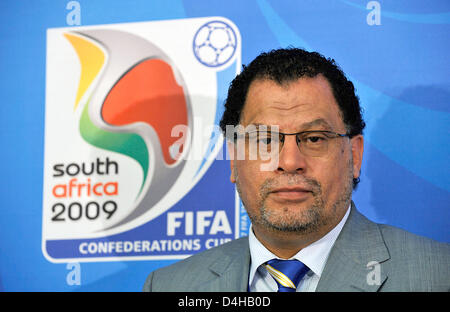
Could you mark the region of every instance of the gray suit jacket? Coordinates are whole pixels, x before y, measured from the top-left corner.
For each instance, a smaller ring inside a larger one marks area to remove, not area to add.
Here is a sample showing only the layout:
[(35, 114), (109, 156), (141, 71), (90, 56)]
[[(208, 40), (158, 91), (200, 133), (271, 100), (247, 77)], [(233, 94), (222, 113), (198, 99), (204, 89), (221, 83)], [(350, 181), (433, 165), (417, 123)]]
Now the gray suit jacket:
[[(358, 212), (352, 203), (350, 215), (333, 247), (323, 271), (316, 291), (450, 291), (450, 245), (433, 241), (390, 226), (373, 223)], [(179, 292), (193, 291), (212, 292), (243, 292), (247, 291), (250, 262), (249, 246), (247, 236), (234, 241), (192, 256), (173, 265), (156, 270), (149, 275), (143, 287), (143, 291), (156, 291)]]

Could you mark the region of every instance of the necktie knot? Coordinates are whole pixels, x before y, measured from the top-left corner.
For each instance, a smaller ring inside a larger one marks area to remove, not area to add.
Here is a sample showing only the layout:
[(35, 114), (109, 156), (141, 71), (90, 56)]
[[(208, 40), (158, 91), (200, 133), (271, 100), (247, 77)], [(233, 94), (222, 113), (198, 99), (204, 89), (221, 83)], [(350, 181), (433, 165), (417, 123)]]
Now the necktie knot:
[(309, 270), (309, 268), (301, 262), (297, 260), (288, 260), (272, 259), (265, 264), (265, 268), (278, 284), (278, 292), (295, 292), (298, 285), (300, 281)]

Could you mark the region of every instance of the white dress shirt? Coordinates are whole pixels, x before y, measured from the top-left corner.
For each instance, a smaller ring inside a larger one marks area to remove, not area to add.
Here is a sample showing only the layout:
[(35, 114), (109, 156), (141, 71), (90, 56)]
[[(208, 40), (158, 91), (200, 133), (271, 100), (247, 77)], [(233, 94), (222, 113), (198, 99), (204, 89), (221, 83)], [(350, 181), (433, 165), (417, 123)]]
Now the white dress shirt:
[[(349, 215), (350, 206), (340, 222), (333, 229), (320, 239), (306, 247), (302, 249), (290, 259), (296, 259), (300, 261), (310, 268), (310, 269), (300, 282), (297, 288), (297, 292), (314, 292), (317, 286), (330, 252)], [(251, 262), (249, 276), (249, 286), (251, 292), (277, 292), (278, 288), (277, 283), (262, 265), (268, 261), (275, 258), (279, 258), (269, 251), (256, 237), (253, 232), (252, 227), (250, 227), (249, 234), (249, 245), (251, 258)]]

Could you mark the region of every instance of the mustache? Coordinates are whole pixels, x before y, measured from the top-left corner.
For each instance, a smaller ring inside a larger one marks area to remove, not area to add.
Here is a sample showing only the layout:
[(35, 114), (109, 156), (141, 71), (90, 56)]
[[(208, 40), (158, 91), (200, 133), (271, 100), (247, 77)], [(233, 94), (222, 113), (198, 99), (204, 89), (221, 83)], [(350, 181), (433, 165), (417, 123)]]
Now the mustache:
[(267, 197), (269, 193), (278, 188), (290, 186), (298, 186), (307, 189), (311, 191), (313, 195), (317, 195), (321, 193), (321, 184), (316, 180), (312, 178), (296, 174), (295, 175), (291, 174), (284, 174), (276, 178), (269, 178), (264, 181), (260, 188), (260, 193), (263, 198)]

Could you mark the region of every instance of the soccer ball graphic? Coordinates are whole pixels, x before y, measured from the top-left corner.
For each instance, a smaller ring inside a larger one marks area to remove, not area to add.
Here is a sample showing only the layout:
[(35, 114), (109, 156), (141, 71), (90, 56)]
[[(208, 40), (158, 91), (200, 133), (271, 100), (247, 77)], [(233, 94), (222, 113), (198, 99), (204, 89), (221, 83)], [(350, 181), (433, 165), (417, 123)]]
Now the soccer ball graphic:
[(236, 50), (237, 40), (234, 30), (227, 24), (221, 21), (211, 21), (200, 27), (194, 37), (193, 44), (194, 53), (197, 59), (203, 64), (210, 67), (217, 67), (226, 64), (233, 56)]

